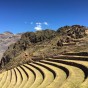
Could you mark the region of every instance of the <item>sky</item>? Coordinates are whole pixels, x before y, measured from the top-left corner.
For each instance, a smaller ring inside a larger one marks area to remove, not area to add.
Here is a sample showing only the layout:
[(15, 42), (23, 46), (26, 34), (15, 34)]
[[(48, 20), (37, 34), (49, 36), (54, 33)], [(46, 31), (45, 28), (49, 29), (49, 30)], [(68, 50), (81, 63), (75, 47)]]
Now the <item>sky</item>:
[(56, 30), (61, 27), (64, 26), (69, 25), (73, 25), (77, 24), (87, 26), (88, 28), (88, 0), (0, 0), (0, 33), (2, 33), (6, 31), (9, 31), (15, 33), (20, 33), (29, 31), (29, 32), (33, 31), (37, 31), (47, 29), (51, 29)]

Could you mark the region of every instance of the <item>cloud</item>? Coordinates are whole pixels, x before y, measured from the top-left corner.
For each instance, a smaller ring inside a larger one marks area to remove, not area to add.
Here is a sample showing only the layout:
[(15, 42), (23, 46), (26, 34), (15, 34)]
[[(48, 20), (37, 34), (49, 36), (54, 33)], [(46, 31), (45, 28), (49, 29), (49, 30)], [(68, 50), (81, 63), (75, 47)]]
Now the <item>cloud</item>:
[(44, 23), (38, 22), (34, 23), (37, 25), (33, 28), (37, 31), (38, 31), (42, 30), (42, 26), (43, 28), (45, 24), (46, 27), (48, 24), (47, 22), (42, 22)]
[(41, 31), (42, 29), (42, 28), (41, 24), (37, 24), (36, 27), (33, 28), (37, 31)]
[(44, 25), (48, 25), (48, 23), (46, 22), (44, 22)]

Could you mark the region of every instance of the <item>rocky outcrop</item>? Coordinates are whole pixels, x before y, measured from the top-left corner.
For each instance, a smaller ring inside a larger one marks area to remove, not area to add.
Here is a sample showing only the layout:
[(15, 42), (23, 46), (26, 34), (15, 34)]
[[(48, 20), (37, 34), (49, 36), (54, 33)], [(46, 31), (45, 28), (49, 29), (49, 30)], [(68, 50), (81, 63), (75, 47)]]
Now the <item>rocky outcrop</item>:
[(82, 38), (86, 35), (86, 31), (88, 28), (87, 28), (84, 26), (76, 25), (72, 25), (74, 26), (65, 26), (58, 29), (57, 32), (64, 36), (70, 36), (72, 38), (79, 39), (77, 38)]
[(74, 45), (77, 43), (75, 42), (80, 42), (80, 40), (78, 40), (86, 36), (87, 34), (88, 28), (87, 28), (84, 26), (76, 25), (72, 25), (74, 26), (65, 26), (58, 29), (57, 32), (62, 36), (61, 39), (58, 40), (57, 44), (58, 46), (69, 45)]

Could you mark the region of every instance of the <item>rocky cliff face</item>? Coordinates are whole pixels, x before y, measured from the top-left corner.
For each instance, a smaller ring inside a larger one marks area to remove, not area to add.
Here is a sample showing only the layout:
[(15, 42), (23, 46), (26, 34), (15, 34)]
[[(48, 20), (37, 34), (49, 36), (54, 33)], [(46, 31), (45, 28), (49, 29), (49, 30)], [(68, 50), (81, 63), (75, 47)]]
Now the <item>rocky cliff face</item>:
[(8, 49), (8, 46), (12, 44), (13, 43), (14, 43), (20, 39), (21, 38), (21, 34), (14, 34), (10, 32), (6, 31), (8, 32), (5, 32), (1, 34), (0, 35), (0, 61), (2, 57), (4, 52)]

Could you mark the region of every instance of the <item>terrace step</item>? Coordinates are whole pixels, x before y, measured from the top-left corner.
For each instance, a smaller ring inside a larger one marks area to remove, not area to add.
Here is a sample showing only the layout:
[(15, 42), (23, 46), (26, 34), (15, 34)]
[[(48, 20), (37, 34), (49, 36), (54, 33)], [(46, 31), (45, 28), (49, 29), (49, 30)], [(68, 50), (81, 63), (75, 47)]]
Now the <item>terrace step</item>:
[(17, 81), (17, 77), (15, 69), (11, 69), (12, 76), (11, 81), (8, 87), (6, 88), (13, 88), (15, 85)]
[(29, 88), (34, 82), (35, 78), (35, 74), (33, 70), (29, 68), (25, 65), (21, 65), (22, 68), (26, 70), (24, 71), (26, 71), (28, 75), (28, 79), (23, 88)]
[(39, 68), (44, 72), (44, 75), (45, 77), (43, 81), (38, 87), (39, 88), (44, 88), (52, 83), (55, 78), (55, 72), (48, 67), (45, 66), (40, 64), (37, 62), (36, 63), (32, 63), (30, 64), (34, 65)]
[(40, 69), (36, 68), (36, 67), (29, 64), (26, 64), (27, 67), (32, 69), (35, 73), (35, 79), (33, 84), (29, 87), (27, 88), (36, 88), (42, 83), (43, 79), (42, 73), (41, 73)]
[(64, 63), (60, 63), (60, 61), (59, 60), (47, 59), (47, 61), (52, 63), (66, 67), (69, 71), (69, 76), (65, 82), (63, 82), (63, 85), (59, 88), (75, 88), (79, 86), (84, 80), (84, 76), (85, 78), (84, 73), (80, 68), (69, 65), (68, 65)]
[(64, 61), (74, 62), (85, 66), (87, 70), (86, 71), (87, 77), (83, 83), (78, 87), (80, 88), (88, 88), (88, 62), (84, 61), (78, 61), (72, 60), (68, 59), (70, 60), (66, 60), (60, 59)]
[(12, 74), (11, 70), (8, 70), (8, 74), (5, 82), (3, 86), (1, 87), (3, 88), (7, 88), (9, 85), (11, 81)]
[(2, 87), (6, 81), (8, 73), (8, 72), (7, 70), (4, 74), (4, 76), (3, 76), (1, 81), (0, 82), (0, 88), (2, 88)]
[(22, 75), (19, 69), (19, 67), (14, 68), (15, 72), (16, 70), (17, 81), (14, 87), (12, 88), (17, 88), (21, 85), (22, 81), (23, 80)]
[(24, 86), (28, 79), (28, 75), (24, 69), (20, 66), (18, 67), (20, 68), (18, 68), (22, 75), (23, 80), (22, 81), (22, 82), (19, 87), (20, 88), (24, 88)]
[[(60, 69), (64, 67), (57, 66), (53, 66), (56, 64), (51, 64), (44, 61), (40, 61), (39, 63), (48, 67), (52, 69), (56, 74), (56, 76), (53, 82), (48, 86), (46, 87), (49, 88), (55, 88), (53, 87), (57, 88), (60, 87), (62, 83), (66, 80), (67, 76), (67, 75), (64, 70)], [(59, 67), (61, 68), (58, 68)]]

